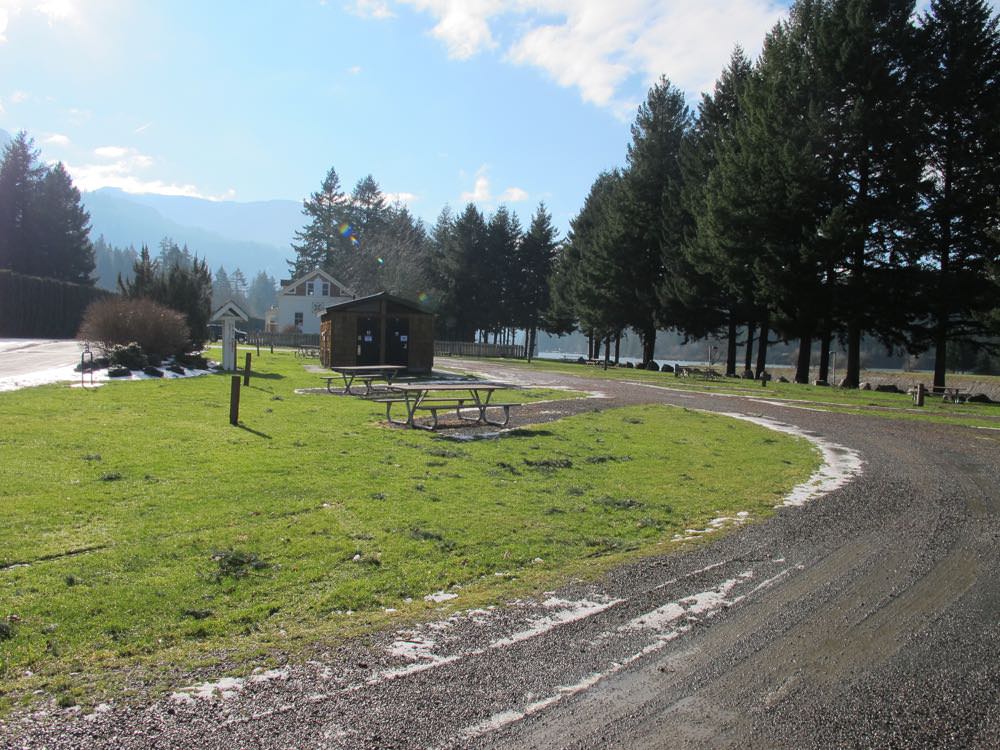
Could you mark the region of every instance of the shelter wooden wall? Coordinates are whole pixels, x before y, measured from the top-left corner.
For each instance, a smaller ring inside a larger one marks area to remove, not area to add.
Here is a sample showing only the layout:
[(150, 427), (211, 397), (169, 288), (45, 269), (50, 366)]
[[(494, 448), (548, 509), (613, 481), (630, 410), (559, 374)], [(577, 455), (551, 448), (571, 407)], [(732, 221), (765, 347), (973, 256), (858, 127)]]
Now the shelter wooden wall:
[[(386, 318), (404, 318), (408, 321), (409, 337), (407, 349), (408, 361), (408, 371), (414, 373), (426, 373), (432, 371), (434, 352), (434, 318), (432, 314), (414, 310), (391, 299), (367, 298), (338, 307), (342, 309), (330, 309), (321, 318), (321, 361), (326, 367), (351, 366), (358, 364), (358, 319), (375, 317), (379, 319), (379, 335), (384, 344), (386, 336)], [(385, 357), (383, 345), (383, 363)]]

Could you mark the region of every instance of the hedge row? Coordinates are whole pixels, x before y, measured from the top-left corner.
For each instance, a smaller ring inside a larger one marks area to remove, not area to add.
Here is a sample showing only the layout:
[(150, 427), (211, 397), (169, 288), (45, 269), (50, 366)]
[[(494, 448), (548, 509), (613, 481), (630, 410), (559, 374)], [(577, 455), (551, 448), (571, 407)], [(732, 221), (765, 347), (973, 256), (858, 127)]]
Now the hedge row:
[(6, 269), (0, 269), (0, 336), (9, 337), (52, 338), (75, 338), (85, 310), (92, 301), (110, 296), (110, 291), (51, 279), (22, 275)]

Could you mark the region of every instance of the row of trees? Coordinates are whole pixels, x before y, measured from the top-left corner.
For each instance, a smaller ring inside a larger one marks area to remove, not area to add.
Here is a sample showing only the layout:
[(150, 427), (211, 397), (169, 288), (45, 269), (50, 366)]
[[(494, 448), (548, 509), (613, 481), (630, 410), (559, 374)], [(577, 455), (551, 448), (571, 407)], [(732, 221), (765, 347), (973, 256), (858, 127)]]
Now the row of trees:
[(320, 267), (360, 296), (387, 289), (406, 296), (416, 296), (429, 288), (427, 265), (430, 243), (425, 226), (402, 205), (389, 203), (371, 175), (359, 180), (351, 194), (344, 193), (336, 169), (330, 168), (319, 189), (303, 203), (303, 214), (308, 219), (303, 229), (297, 232), (292, 247), (296, 257), (288, 263), (293, 277)]
[(22, 131), (5, 147), (0, 164), (0, 269), (7, 269), (20, 274), (49, 278), (85, 285), (93, 285), (94, 253), (89, 237), (89, 216), (82, 206), (79, 193), (61, 162), (47, 167), (40, 162), (32, 140)]
[(430, 231), (401, 204), (390, 204), (371, 175), (361, 179), (349, 195), (342, 190), (336, 169), (330, 168), (319, 190), (303, 203), (303, 213), (307, 220), (292, 246), (296, 256), (288, 265), (294, 276), (320, 267), (360, 295), (384, 291), (424, 302), (438, 314), (439, 335), (459, 340), (471, 340), (477, 336), (509, 337), (514, 329), (524, 329), (532, 342), (549, 304), (548, 282), (557, 247), (557, 233), (543, 204), (538, 207), (525, 233), (516, 214), (503, 205), (487, 217), (471, 202), (456, 216), (446, 206)]
[(915, 21), (913, 1), (797, 0), (788, 17), (767, 35), (759, 61), (752, 65), (738, 48), (711, 95), (704, 95), (695, 119), (681, 95), (665, 78), (652, 88), (633, 126), (625, 169), (599, 175), (572, 227), (553, 278), (552, 328), (574, 324), (605, 339), (631, 327), (643, 338), (645, 359), (651, 359), (657, 328), (676, 328), (695, 338), (722, 333), (728, 336), (727, 370), (736, 373), (737, 330), (746, 330), (746, 369), (751, 369), (754, 334), (759, 341), (757, 371), (763, 369), (769, 332), (800, 341), (796, 381), (808, 381), (813, 339), (820, 341), (819, 379), (827, 380), (831, 342), (838, 337), (848, 348), (846, 386), (858, 386), (862, 334), (873, 334), (888, 347), (935, 351), (935, 385), (943, 385), (948, 342), (972, 342), (985, 347), (996, 330), (1000, 168), (1000, 39), (996, 21), (984, 0), (933, 0), (927, 13)]
[(231, 298), (240, 304), (252, 315), (263, 318), (270, 307), (276, 303), (278, 293), (276, 280), (264, 271), (259, 271), (254, 277), (252, 281), (248, 282), (242, 270), (238, 267), (231, 273), (227, 272), (224, 266), (219, 266), (213, 277), (211, 298), (213, 310)]

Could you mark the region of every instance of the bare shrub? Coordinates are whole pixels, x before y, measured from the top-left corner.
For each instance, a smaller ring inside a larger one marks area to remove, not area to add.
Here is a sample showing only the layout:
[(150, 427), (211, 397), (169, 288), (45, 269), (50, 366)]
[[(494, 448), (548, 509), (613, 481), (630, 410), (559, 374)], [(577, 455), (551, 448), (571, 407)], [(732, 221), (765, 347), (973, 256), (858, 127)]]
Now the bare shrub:
[(112, 297), (92, 303), (86, 311), (76, 338), (94, 343), (107, 355), (117, 345), (124, 346), (136, 341), (145, 353), (169, 356), (184, 352), (190, 339), (190, 333), (183, 314), (148, 299), (130, 299)]

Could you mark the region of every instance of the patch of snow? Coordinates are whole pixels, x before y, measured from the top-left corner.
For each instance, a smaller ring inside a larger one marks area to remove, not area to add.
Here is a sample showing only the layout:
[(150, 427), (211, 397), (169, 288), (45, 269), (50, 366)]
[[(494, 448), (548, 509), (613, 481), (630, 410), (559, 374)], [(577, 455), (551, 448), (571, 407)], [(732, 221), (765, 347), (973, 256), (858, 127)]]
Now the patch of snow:
[(819, 449), (823, 458), (823, 463), (806, 481), (794, 487), (777, 507), (788, 506), (801, 506), (809, 501), (843, 487), (862, 473), (864, 462), (857, 451), (832, 442), (817, 434), (780, 422), (765, 418), (728, 412), (727, 416), (747, 421), (781, 432), (808, 440)]
[[(69, 381), (72, 387), (81, 387), (81, 373), (74, 370), (75, 365), (68, 365), (25, 374), (0, 378), (0, 392), (14, 391), (25, 388)], [(147, 380), (162, 380), (195, 377), (210, 374), (211, 370), (187, 369), (184, 376), (165, 369), (162, 379), (139, 371), (132, 371), (129, 377), (111, 378), (107, 377), (107, 369), (93, 371), (93, 386), (90, 373), (85, 373), (82, 382), (84, 388), (102, 385), (109, 382)]]
[(439, 591), (425, 596), (423, 600), (430, 602), (440, 603), (454, 599), (458, 597), (457, 594), (441, 591)]

